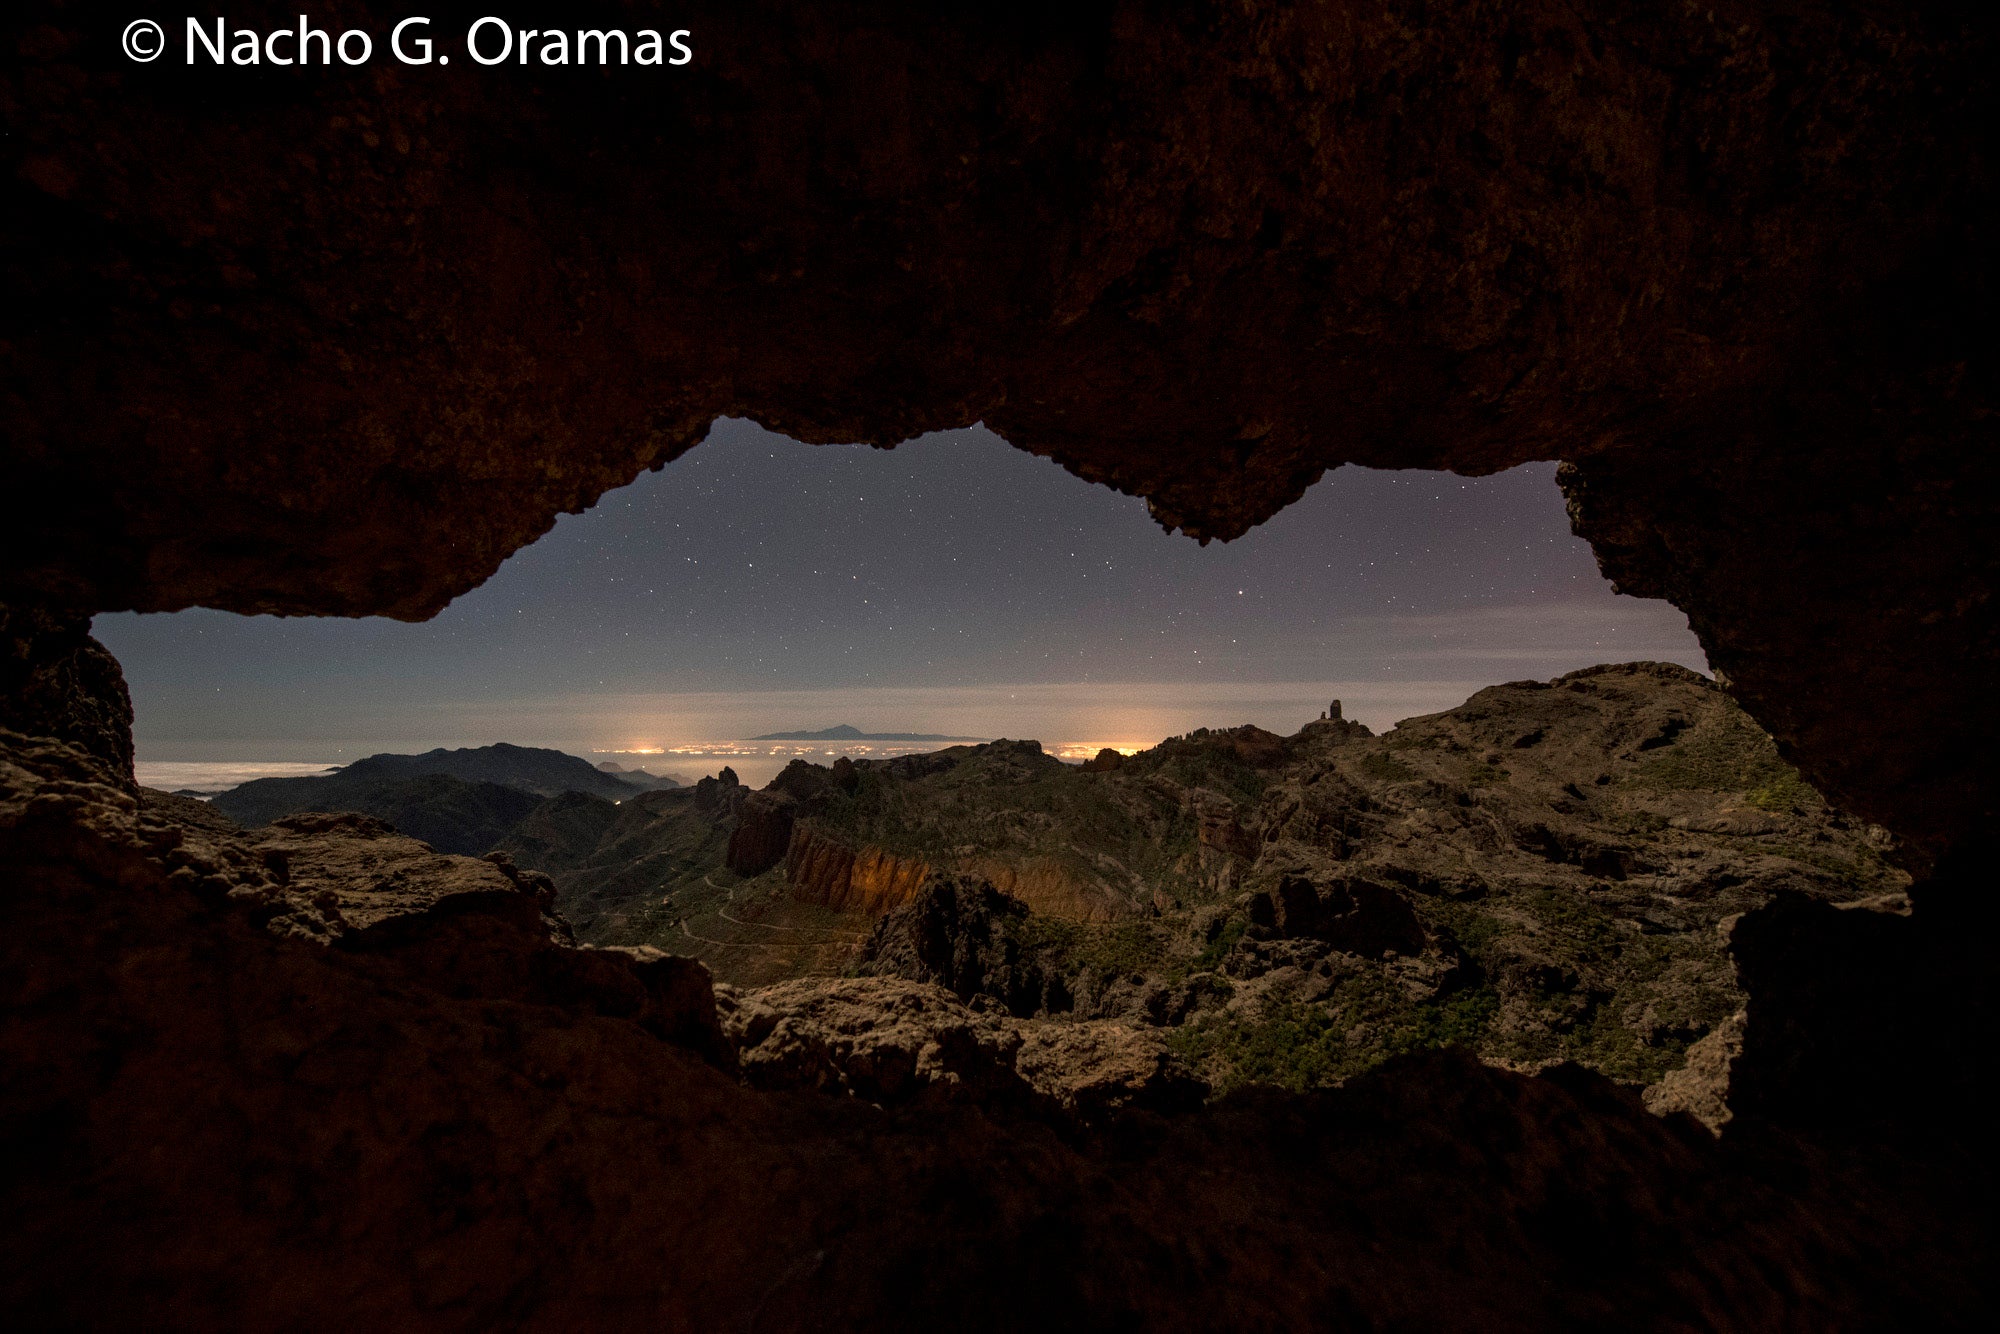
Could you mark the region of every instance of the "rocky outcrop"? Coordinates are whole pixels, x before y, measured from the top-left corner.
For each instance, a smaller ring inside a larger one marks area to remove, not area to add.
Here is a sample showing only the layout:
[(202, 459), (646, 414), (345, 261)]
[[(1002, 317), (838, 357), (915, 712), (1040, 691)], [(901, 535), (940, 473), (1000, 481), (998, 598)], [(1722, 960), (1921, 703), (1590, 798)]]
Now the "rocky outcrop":
[[(802, 1000), (768, 1067), (838, 1091), (897, 1087), (902, 1103), (744, 1085), (735, 1074), (780, 1030), (731, 998), (719, 1014), (700, 965), (648, 951), (576, 950), (551, 941), (540, 902), (500, 866), (430, 855), (442, 873), (493, 885), (347, 926), (383, 881), (364, 874), (370, 856), (421, 871), (423, 853), (355, 816), (290, 831), (297, 844), (276, 866), (239, 839), (150, 818), (103, 763), (69, 746), (0, 734), (0, 1066), (0, 1121), (13, 1148), (0, 1298), (29, 1323), (323, 1328), (359, 1320), (408, 1328), (654, 1322), (700, 1327), (820, 1328), (903, 1322), (964, 1329), (1139, 1320), (1163, 1330), (1239, 1324), (1246, 1292), (1283, 1324), (1308, 1326), (1335, 1305), (1372, 1322), (1524, 1328), (1685, 1311), (1693, 1323), (1968, 1323), (1980, 1307), (1991, 1246), (1973, 1219), (1988, 1197), (1977, 1168), (1946, 1135), (1912, 1145), (1795, 1143), (1767, 1123), (1748, 1144), (1646, 1114), (1632, 1095), (1571, 1066), (1531, 1079), (1446, 1054), (1400, 1061), (1329, 1095), (1249, 1095), (1163, 1118), (1144, 1109), (1186, 1095), (1157, 1045), (1100, 1026), (1024, 1029), (926, 989), (918, 1004)], [(1040, 1097), (950, 1097), (951, 1050), (997, 1052), (1019, 1033), (1011, 1077)], [(1051, 1228), (1096, 1256), (1086, 1275), (1049, 1249)], [(808, 1257), (774, 1290), (770, 1255)], [(1187, 1263), (1188, 1219), (1201, 1219), (1202, 1263)], [(1879, 1264), (1884, 1237), (1916, 1243)], [(329, 871), (325, 909), (307, 880)]]
[(1355, 878), (1316, 881), (1310, 870), (1281, 874), (1274, 888), (1251, 896), (1244, 909), (1249, 921), (1286, 938), (1312, 937), (1347, 952), (1373, 958), (1388, 955), (1418, 956), (1427, 946), (1426, 932), (1404, 896), (1390, 887)]
[(0, 605), (0, 727), (26, 735), (55, 738), (102, 760), (128, 787), (133, 785), (132, 707), (121, 670), (115, 659), (89, 633), (89, 616)]
[(794, 899), (839, 910), (882, 914), (912, 899), (933, 869), (923, 861), (899, 857), (869, 845), (855, 850), (807, 825), (795, 826), (785, 859), (786, 879)]
[(746, 798), (731, 834), (728, 867), (740, 876), (759, 876), (785, 859), (792, 846), (792, 828), (801, 816), (816, 809), (834, 783), (831, 773), (805, 760), (792, 760), (768, 785)]
[(753, 793), (744, 803), (728, 841), (726, 867), (738, 875), (755, 876), (784, 860), (793, 842), (796, 801), (784, 793)]
[(722, 985), (715, 989), (723, 1030), (736, 1044), (746, 1079), (761, 1088), (807, 1088), (843, 1093), (881, 1104), (923, 1097), (973, 1098), (986, 1106), (1033, 1106), (1037, 1101), (1077, 1124), (1097, 1124), (1123, 1110), (1184, 1111), (1199, 1105), (1207, 1089), (1151, 1030), (1104, 1022), (1029, 1023), (970, 1006), (941, 986), (881, 977), (797, 981), (746, 992)]
[(382, 821), (354, 814), (303, 814), (284, 818), (250, 834), (252, 852), (286, 887), (308, 894), (346, 929), (362, 929), (394, 917), (423, 912), (462, 895), (526, 895), (542, 911), (550, 937), (574, 943), (569, 925), (557, 914), (554, 882), (542, 872), (519, 870), (503, 852), (481, 857), (441, 856), (426, 844), (401, 834)]
[(1008, 1025), (1022, 1040), (1014, 1061), (1015, 1070), (1039, 1093), (1051, 1099), (1068, 1115), (1086, 1123), (1100, 1121), (1129, 1107), (1157, 1112), (1184, 1112), (1202, 1103), (1209, 1087), (1180, 1060), (1156, 1029), (1107, 1021), (1082, 1021), (1049, 1023), (1012, 1021)]
[(214, 807), (209, 801), (141, 786), (134, 790), (142, 811), (157, 818), (162, 822), (178, 826), (183, 829), (230, 835), (240, 832), (242, 826)]
[[(1000, 892), (994, 912), (930, 902), (879, 928), (861, 966), (1049, 1010), (1140, 1024), (1191, 1027), (1215, 1084), (1251, 1077), (1312, 1083), (1345, 1078), (1412, 1045), (1458, 1042), (1524, 1070), (1572, 1060), (1640, 1086), (1655, 1084), (1746, 1001), (1729, 952), (1727, 924), (1783, 892), (1834, 904), (1903, 891), (1889, 835), (1827, 806), (1714, 681), (1677, 665), (1632, 663), (1486, 689), (1459, 707), (1374, 736), (1357, 724), (1321, 718), (1287, 738), (1251, 729), (1202, 729), (1123, 759), (1117, 770), (1082, 771), (1012, 741), (856, 766), (856, 790), (835, 797), (820, 772), (801, 766), (791, 781), (817, 811), (795, 834), (791, 892), (811, 904), (878, 913), (889, 900), (853, 891), (862, 861), (937, 867)], [(757, 951), (734, 934), (710, 953), (725, 974)], [(817, 930), (869, 931), (870, 923), (799, 920), (780, 930), (787, 939)], [(1007, 991), (1022, 960), (1036, 969), (1025, 1000)], [(1001, 969), (992, 985), (971, 963), (997, 952)], [(1323, 1045), (1320, 1031), (1359, 1035)]]
[(1027, 1092), (1012, 1070), (1021, 1039), (986, 1016), (974, 1012), (943, 988), (882, 977), (785, 983), (749, 993), (718, 987), (717, 998), (724, 1033), (736, 1044), (746, 1079), (762, 1088), (807, 1088), (842, 1092), (876, 1103), (901, 1101), (932, 1092), (998, 1102)]
[(1093, 758), (1084, 761), (1080, 767), (1086, 772), (1113, 772), (1119, 767), (1123, 759), (1122, 753), (1110, 747), (1101, 748)]
[(1044, 967), (1037, 944), (1027, 930), (1028, 908), (981, 881), (958, 875), (932, 873), (912, 900), (879, 919), (857, 958), (856, 971), (940, 985), (966, 1001), (983, 996), (1017, 1016), (1066, 1011), (1072, 1003), (1062, 977)]
[(1654, 1114), (1664, 1116), (1687, 1113), (1718, 1135), (1735, 1115), (1729, 1104), (1730, 1078), (1736, 1061), (1741, 1055), (1746, 1016), (1739, 1012), (1689, 1047), (1685, 1063), (1643, 1092), (1645, 1104)]

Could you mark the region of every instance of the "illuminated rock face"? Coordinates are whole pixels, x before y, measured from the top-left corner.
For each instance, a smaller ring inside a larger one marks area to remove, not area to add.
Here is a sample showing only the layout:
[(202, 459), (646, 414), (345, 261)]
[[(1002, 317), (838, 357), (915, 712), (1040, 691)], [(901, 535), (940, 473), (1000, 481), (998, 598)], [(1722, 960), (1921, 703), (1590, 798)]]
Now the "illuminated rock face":
[[(1940, 853), (1993, 823), (1992, 780), (1970, 757), (1994, 740), (1991, 503), (1989, 260), (1992, 182), (1981, 170), (1989, 25), (1896, 8), (1649, 12), (1536, 3), (1415, 11), (1351, 4), (1189, 15), (1108, 8), (973, 20), (951, 9), (834, 20), (771, 4), (683, 7), (700, 58), (690, 67), (608, 75), (473, 65), (247, 72), (132, 65), (67, 9), (24, 31), (1, 77), (15, 171), (6, 172), (8, 343), (0, 602), (425, 617), (553, 521), (689, 447), (724, 412), (811, 440), (894, 440), (978, 420), (1087, 478), (1149, 497), (1162, 522), (1201, 537), (1241, 534), (1338, 462), (1486, 471), (1533, 458), (1566, 458), (1577, 521), (1623, 586), (1673, 597), (1760, 717), (1835, 800)], [(360, 4), (340, 22), (385, 33), (393, 12)]]
[(794, 899), (837, 909), (880, 914), (911, 898), (932, 868), (920, 860), (898, 857), (874, 846), (851, 848), (803, 824), (794, 828), (785, 860), (787, 881)]

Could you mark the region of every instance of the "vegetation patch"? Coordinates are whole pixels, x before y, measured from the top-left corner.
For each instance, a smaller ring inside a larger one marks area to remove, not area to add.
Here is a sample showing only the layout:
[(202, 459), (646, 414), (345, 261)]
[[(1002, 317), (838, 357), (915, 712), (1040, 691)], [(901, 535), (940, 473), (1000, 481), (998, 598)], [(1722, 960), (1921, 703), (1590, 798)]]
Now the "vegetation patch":
[(1773, 812), (1783, 812), (1803, 809), (1821, 800), (1817, 792), (1793, 770), (1788, 769), (1785, 773), (1749, 791), (1745, 800), (1757, 808)]
[(1382, 781), (1398, 782), (1414, 780), (1418, 775), (1414, 768), (1394, 755), (1380, 751), (1369, 753), (1361, 760), (1358, 767), (1363, 774)]
[(1791, 804), (1809, 799), (1816, 801), (1818, 796), (1779, 755), (1775, 743), (1739, 708), (1732, 706), (1718, 717), (1680, 735), (1675, 741), (1649, 754), (1626, 780), (1626, 784), (1660, 790), (1702, 790), (1720, 792), (1767, 792), (1771, 799)]
[(1188, 965), (1188, 972), (1211, 971), (1218, 967), (1222, 960), (1244, 935), (1248, 925), (1247, 920), (1241, 917), (1231, 917), (1222, 927), (1218, 934), (1199, 951)]
[(1202, 1021), (1171, 1031), (1167, 1040), (1187, 1061), (1209, 1072), (1217, 1095), (1248, 1085), (1268, 1085), (1299, 1091), (1337, 1084), (1398, 1055), (1453, 1046), (1478, 1048), (1499, 1009), (1498, 996), (1487, 987), (1413, 1004), (1374, 978), (1355, 978), (1343, 986), (1329, 1002), (1318, 1004), (1285, 1003), (1269, 1006), (1256, 1019), (1224, 1018)]

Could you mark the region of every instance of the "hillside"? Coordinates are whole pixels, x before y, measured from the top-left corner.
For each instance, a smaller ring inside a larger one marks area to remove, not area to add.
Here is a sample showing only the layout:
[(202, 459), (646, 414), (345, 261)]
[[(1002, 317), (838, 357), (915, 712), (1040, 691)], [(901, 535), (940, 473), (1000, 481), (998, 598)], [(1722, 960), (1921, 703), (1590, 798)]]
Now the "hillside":
[(1490, 1060), (1529, 1068), (1571, 1059), (1631, 1082), (1655, 1082), (1742, 1005), (1724, 935), (1733, 917), (1784, 892), (1841, 903), (1899, 893), (1907, 880), (1883, 859), (1888, 838), (1833, 811), (1780, 759), (1771, 740), (1711, 681), (1677, 666), (1635, 663), (1485, 689), (1453, 711), (1407, 721), (1382, 737), (1334, 715), (1287, 737), (1248, 727), (1194, 732), (1133, 756), (1066, 766), (1029, 741), (1002, 741), (886, 760), (795, 763), (763, 790), (658, 795), (619, 811), (616, 837), (516, 859), (552, 873), (584, 939), (697, 953), (723, 978), (751, 984), (833, 972), (884, 972), (991, 998), (1016, 1013), (1124, 1019), (1168, 1030), (1176, 1049), (1221, 1088), (1248, 1081), (1304, 1086), (1339, 1081), (1401, 1050), (1468, 1044)]
[[(571, 791), (614, 802), (634, 797), (653, 784), (675, 785), (672, 779), (625, 780), (564, 752), (500, 743), (483, 747), (454, 750), (436, 749), (420, 755), (377, 754), (328, 774), (305, 777), (256, 779), (213, 797), (213, 805), (243, 826), (254, 827), (300, 811), (356, 811), (377, 816), (444, 851), (484, 852), (538, 803), (518, 797), (549, 798)], [(487, 792), (487, 788), (505, 789), (506, 795)]]

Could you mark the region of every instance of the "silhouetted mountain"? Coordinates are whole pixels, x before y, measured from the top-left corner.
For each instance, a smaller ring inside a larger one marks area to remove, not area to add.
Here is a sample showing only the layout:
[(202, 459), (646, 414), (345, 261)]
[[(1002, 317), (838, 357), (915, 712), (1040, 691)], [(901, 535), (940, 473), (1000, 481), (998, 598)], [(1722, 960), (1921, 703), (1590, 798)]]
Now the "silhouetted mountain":
[(621, 781), (648, 791), (674, 789), (684, 786), (684, 780), (670, 775), (655, 775), (644, 768), (627, 768), (616, 763), (607, 761), (598, 763), (595, 767), (601, 772), (616, 776)]
[(692, 786), (646, 794), (615, 807), (572, 795), (546, 801), (497, 846), (524, 866), (559, 874), (567, 917), (587, 924), (594, 938), (612, 939), (642, 926), (643, 909), (660, 910), (662, 889), (688, 882), (700, 885), (707, 874), (722, 867), (732, 832), (749, 790), (736, 782), (734, 772), (726, 768), (716, 777), (704, 777)]
[(427, 774), (443, 774), (473, 782), (490, 782), (547, 797), (574, 790), (618, 801), (658, 785), (679, 786), (673, 780), (648, 777), (646, 782), (628, 782), (623, 777), (600, 771), (586, 760), (555, 750), (498, 743), (488, 746), (454, 750), (436, 749), (417, 756), (378, 754), (356, 762), (339, 771), (340, 777), (399, 778)]
[(246, 827), (264, 826), (282, 817), (307, 811), (357, 812), (386, 821), (398, 831), (429, 844), (440, 852), (479, 856), (489, 850), (546, 800), (529, 792), (492, 782), (472, 782), (439, 772), (404, 777), (347, 776), (359, 765), (327, 777), (260, 779), (214, 797), (211, 806)]
[(861, 731), (850, 725), (843, 724), (815, 731), (800, 730), (770, 733), (749, 739), (761, 741), (806, 740), (898, 742), (958, 742), (982, 740), (978, 738), (937, 734), (904, 733), (896, 732), (872, 733)]
[(376, 754), (323, 776), (256, 779), (214, 797), (213, 806), (249, 828), (301, 811), (355, 811), (386, 820), (402, 832), (448, 852), (479, 854), (493, 847), (545, 799), (578, 792), (609, 804), (635, 797), (648, 790), (679, 786), (672, 780), (645, 775), (617, 776), (600, 771), (584, 760), (555, 750), (501, 744), (457, 750), (438, 749), (419, 755)]

